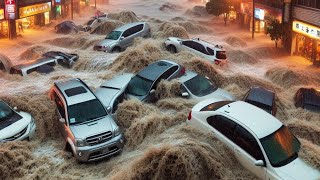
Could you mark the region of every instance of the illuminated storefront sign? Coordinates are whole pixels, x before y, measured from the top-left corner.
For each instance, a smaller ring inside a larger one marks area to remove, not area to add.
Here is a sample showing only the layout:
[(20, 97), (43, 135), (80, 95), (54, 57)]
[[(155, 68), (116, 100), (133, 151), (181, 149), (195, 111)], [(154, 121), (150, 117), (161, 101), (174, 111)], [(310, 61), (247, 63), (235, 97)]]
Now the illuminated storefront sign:
[(304, 23), (297, 21), (293, 21), (293, 31), (294, 31), (315, 39), (319, 39), (320, 41), (320, 28), (315, 26), (314, 26)]
[(49, 2), (47, 3), (37, 4), (35, 5), (23, 7), (19, 9), (19, 17), (22, 18), (30, 16), (41, 13), (47, 12), (51, 10), (51, 3)]
[(0, 20), (3, 20), (4, 18), (4, 9), (0, 9)]
[(16, 10), (15, 5), (15, 0), (5, 0), (6, 17), (8, 19), (15, 19), (15, 8)]

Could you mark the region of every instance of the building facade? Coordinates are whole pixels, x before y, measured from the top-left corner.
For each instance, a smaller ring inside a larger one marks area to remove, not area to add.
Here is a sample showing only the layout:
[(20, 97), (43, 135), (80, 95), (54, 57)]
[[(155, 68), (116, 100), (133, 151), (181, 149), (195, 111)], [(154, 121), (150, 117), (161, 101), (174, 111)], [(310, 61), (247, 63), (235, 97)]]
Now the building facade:
[(313, 62), (313, 64), (320, 65), (320, 0), (292, 0), (292, 25), (291, 27), (292, 33), (291, 54), (301, 56)]
[(0, 0), (0, 38), (2, 37), (12, 39), (16, 38), (17, 34), (22, 33), (25, 28), (31, 28), (36, 25), (43, 26), (50, 23), (51, 18), (50, 13), (52, 7), (51, 0), (30, 0), (26, 1), (20, 0)]

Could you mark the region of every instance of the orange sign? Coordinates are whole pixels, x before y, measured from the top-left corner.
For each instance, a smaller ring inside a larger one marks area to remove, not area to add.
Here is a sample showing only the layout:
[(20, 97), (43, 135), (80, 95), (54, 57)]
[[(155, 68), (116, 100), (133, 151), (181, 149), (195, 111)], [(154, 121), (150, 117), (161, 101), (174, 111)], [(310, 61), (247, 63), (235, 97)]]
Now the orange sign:
[(0, 9), (0, 20), (4, 19), (4, 9)]
[(303, 34), (311, 38), (318, 39), (320, 40), (320, 27), (313, 26), (299, 21), (293, 21), (293, 31)]
[(51, 3), (49, 2), (46, 3), (38, 4), (30, 6), (23, 7), (19, 9), (19, 17), (22, 18), (30, 16), (41, 13), (47, 12), (51, 10)]

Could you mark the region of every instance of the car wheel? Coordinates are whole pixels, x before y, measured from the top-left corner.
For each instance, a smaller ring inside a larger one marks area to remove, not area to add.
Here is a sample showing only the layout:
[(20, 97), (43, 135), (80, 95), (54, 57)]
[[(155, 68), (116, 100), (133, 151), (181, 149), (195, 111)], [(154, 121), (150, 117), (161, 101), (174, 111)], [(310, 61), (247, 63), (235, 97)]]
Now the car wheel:
[(172, 45), (168, 45), (170, 46), (167, 46), (167, 50), (170, 52), (174, 54), (175, 53), (177, 53), (176, 47)]
[(118, 47), (114, 47), (116, 48), (113, 48), (112, 52), (114, 53), (118, 53), (122, 50)]

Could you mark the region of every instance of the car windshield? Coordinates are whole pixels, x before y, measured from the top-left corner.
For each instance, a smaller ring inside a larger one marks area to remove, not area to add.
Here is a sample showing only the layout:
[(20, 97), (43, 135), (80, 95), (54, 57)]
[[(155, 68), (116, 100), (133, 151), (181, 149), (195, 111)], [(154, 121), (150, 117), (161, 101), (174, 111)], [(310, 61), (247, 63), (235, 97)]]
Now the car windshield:
[(2, 101), (0, 101), (0, 121), (7, 119), (7, 118), (12, 116), (14, 114), (11, 108)]
[(271, 114), (272, 112), (272, 107), (262, 103), (250, 100), (245, 101), (253, 105), (262, 109)]
[(218, 87), (212, 82), (208, 80), (208, 79), (201, 75), (198, 75), (185, 82), (184, 85), (188, 88), (191, 93), (197, 96), (204, 96), (209, 94), (215, 91)]
[(217, 53), (216, 58), (221, 59), (226, 59), (226, 52), (224, 51), (217, 51)]
[(261, 139), (260, 140), (265, 151), (269, 159), (272, 166), (276, 167), (280, 167), (285, 165), (291, 162), (298, 157), (298, 153), (300, 148), (300, 143), (296, 137), (292, 134), (286, 126), (282, 126), (282, 127), (273, 133), (268, 136)]
[(153, 81), (149, 80), (138, 75), (135, 75), (131, 80), (128, 85), (127, 90), (128, 93), (133, 95), (140, 96), (146, 95), (150, 89), (153, 83)]
[(120, 35), (121, 37), (122, 32), (120, 31), (112, 31), (111, 34), (110, 32), (106, 38), (107, 39), (115, 40), (119, 39)]
[(69, 121), (70, 125), (75, 124), (81, 123), (93, 120), (107, 115), (107, 113), (100, 101), (96, 99), (95, 99), (93, 100), (92, 100), (84, 102), (78, 104), (72, 105), (69, 108), (68, 106), (68, 111)]

